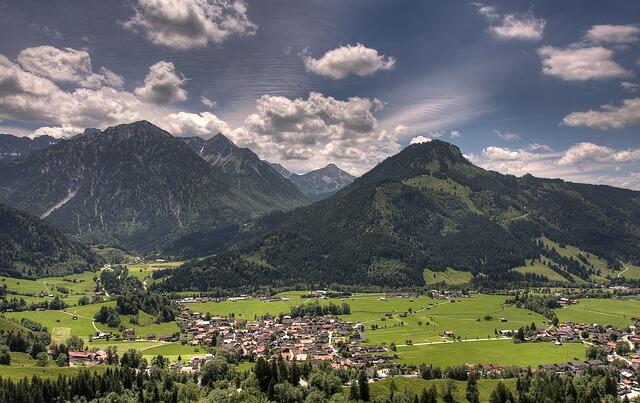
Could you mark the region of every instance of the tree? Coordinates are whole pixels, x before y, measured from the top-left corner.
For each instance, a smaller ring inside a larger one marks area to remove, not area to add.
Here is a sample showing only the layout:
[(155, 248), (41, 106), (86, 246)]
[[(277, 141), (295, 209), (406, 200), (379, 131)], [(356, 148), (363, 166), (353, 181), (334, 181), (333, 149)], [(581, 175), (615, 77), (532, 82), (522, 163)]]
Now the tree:
[(178, 395), (178, 400), (181, 402), (188, 402), (197, 401), (200, 397), (200, 389), (193, 381), (189, 380), (189, 381), (182, 385), (179, 390)]
[(369, 401), (370, 399), (370, 394), (368, 380), (366, 373), (364, 371), (360, 371), (358, 378), (359, 396), (360, 399), (364, 401)]
[(11, 363), (11, 356), (10, 351), (8, 346), (4, 345), (0, 345), (0, 365), (10, 365)]
[(355, 401), (359, 400), (360, 394), (359, 396), (359, 391), (358, 384), (354, 381), (352, 381), (349, 390), (349, 399)]
[(37, 354), (36, 359), (36, 365), (44, 367), (48, 366), (49, 361), (49, 357), (47, 352), (43, 351)]
[(502, 381), (499, 381), (495, 388), (491, 393), (490, 398), (490, 403), (515, 403), (515, 399), (511, 391), (508, 389), (506, 387)]
[(442, 398), (445, 403), (454, 403), (455, 401), (455, 394), (457, 391), (457, 387), (452, 379), (447, 379), (442, 389)]
[(73, 335), (66, 340), (66, 344), (68, 348), (69, 351), (82, 351), (84, 348), (84, 342), (80, 337)]
[(66, 354), (62, 353), (59, 353), (56, 359), (56, 363), (59, 367), (63, 367), (68, 365), (68, 357)]
[(472, 371), (468, 377), (466, 389), (466, 396), (467, 400), (471, 403), (479, 403), (479, 391), (477, 383), (476, 376)]

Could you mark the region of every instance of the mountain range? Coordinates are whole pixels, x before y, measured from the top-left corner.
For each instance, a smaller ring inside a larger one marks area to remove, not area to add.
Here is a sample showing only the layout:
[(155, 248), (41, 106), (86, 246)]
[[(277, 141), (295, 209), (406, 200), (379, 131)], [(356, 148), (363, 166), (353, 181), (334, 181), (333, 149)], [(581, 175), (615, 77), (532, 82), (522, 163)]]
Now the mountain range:
[[(3, 161), (0, 171), (0, 202), (7, 204), (46, 219), (65, 233), (87, 243), (107, 243), (142, 251), (155, 251), (183, 234), (233, 225), (278, 209), (294, 208), (308, 203), (307, 199), (292, 185), (282, 180), (274, 171), (272, 176), (274, 182), (266, 185), (254, 177), (260, 174), (242, 165), (242, 174), (233, 174), (229, 165), (221, 165), (212, 159), (208, 162), (197, 154), (183, 141), (146, 121), (108, 127), (105, 131), (91, 130), (67, 140), (60, 141), (37, 153), (20, 158)], [(213, 139), (210, 143), (215, 147), (217, 140)]]
[(610, 187), (571, 183), (560, 180), (542, 179), (531, 176), (517, 177), (484, 170), (468, 161), (456, 146), (436, 140), (427, 143), (410, 145), (396, 155), (388, 158), (344, 189), (324, 200), (286, 213), (274, 213), (242, 227), (235, 233), (219, 233), (218, 240), (229, 236), (233, 246), (203, 260), (189, 262), (173, 272), (159, 287), (166, 290), (229, 288), (303, 284), (310, 287), (338, 284), (357, 286), (401, 287), (424, 286), (423, 269), (440, 270), (451, 268), (472, 272), (476, 283), (543, 281), (539, 276), (516, 273), (510, 269), (545, 255), (558, 262), (559, 270), (587, 280), (596, 270), (587, 263), (561, 256), (544, 245), (541, 239), (546, 237), (562, 244), (570, 244), (606, 259), (613, 270), (622, 262), (640, 263), (640, 192)]

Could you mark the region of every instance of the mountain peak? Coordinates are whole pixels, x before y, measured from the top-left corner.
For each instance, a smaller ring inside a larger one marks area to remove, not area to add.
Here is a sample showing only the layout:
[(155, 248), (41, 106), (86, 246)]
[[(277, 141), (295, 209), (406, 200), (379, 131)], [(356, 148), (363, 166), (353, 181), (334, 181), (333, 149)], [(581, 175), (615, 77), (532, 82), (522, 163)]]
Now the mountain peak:
[(463, 155), (458, 147), (450, 143), (440, 140), (433, 140), (428, 142), (413, 144), (406, 147), (397, 154), (387, 158), (356, 181), (360, 184), (376, 182), (388, 180), (402, 180), (419, 176), (432, 174), (438, 172), (446, 172), (450, 169), (455, 167), (464, 165), (474, 167)]
[(146, 120), (141, 120), (135, 122), (111, 126), (101, 132), (99, 131), (91, 131), (90, 134), (96, 133), (111, 136), (118, 136), (124, 138), (131, 138), (135, 136), (154, 134), (152, 135), (160, 135), (169, 137), (173, 137), (170, 133), (166, 131)]

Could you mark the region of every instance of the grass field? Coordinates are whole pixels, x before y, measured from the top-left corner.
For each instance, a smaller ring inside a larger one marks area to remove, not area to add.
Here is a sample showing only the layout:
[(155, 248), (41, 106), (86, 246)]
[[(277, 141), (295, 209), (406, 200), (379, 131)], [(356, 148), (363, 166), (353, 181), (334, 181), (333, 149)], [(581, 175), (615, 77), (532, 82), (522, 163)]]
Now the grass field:
[(585, 360), (585, 346), (579, 343), (566, 343), (560, 346), (549, 343), (525, 343), (517, 344), (510, 340), (494, 340), (492, 341), (462, 342), (401, 347), (396, 348), (401, 362), (418, 365), (422, 363), (426, 363), (443, 368), (449, 366), (464, 364), (495, 363), (505, 366), (513, 365), (525, 367), (529, 366), (536, 367), (542, 364), (567, 362), (576, 358)]
[(423, 277), (427, 285), (437, 284), (442, 283), (449, 285), (459, 285), (466, 284), (470, 283), (473, 277), (472, 272), (463, 271), (459, 271), (451, 268), (447, 268), (445, 272), (432, 271), (426, 268), (423, 272)]
[[(420, 379), (401, 377), (394, 377), (393, 381), (396, 387), (396, 390), (400, 392), (407, 391), (411, 393), (420, 395), (423, 389), (428, 389), (435, 384), (439, 395), (442, 395), (441, 391), (447, 380), (443, 379), (426, 380)], [(490, 395), (493, 390), (499, 381), (491, 379), (479, 379), (478, 384), (480, 401), (485, 402), (489, 401)], [(389, 396), (389, 390), (392, 379), (385, 379), (380, 381), (370, 384), (370, 394), (372, 398), (382, 396), (384, 397)], [(455, 396), (456, 402), (465, 402), (466, 381), (453, 381), (457, 389)], [(502, 381), (510, 390), (515, 391), (515, 387), (516, 379), (507, 379)]]
[(580, 299), (578, 304), (554, 310), (561, 322), (570, 321), (577, 323), (586, 323), (611, 324), (617, 327), (625, 327), (633, 324), (632, 317), (640, 317), (640, 299), (627, 298), (623, 299)]

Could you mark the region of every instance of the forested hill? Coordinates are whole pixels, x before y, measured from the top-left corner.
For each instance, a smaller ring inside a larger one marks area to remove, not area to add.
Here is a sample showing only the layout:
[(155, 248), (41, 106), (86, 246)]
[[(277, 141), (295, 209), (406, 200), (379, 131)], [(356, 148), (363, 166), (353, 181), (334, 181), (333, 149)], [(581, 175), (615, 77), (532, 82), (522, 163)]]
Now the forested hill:
[(18, 277), (41, 277), (62, 275), (89, 270), (95, 270), (100, 262), (100, 258), (93, 253), (89, 249), (66, 238), (61, 232), (42, 220), (4, 205), (0, 204), (0, 274)]
[[(619, 261), (640, 262), (640, 193), (611, 187), (575, 184), (559, 180), (539, 179), (529, 175), (519, 178), (481, 169), (465, 159), (458, 148), (445, 142), (435, 140), (428, 143), (411, 145), (396, 155), (385, 160), (350, 186), (327, 199), (289, 213), (265, 217), (240, 231), (222, 234), (217, 240), (219, 246), (222, 238), (244, 240), (230, 250), (207, 259), (184, 265), (161, 286), (171, 290), (266, 285), (290, 285), (294, 283), (325, 285), (333, 283), (398, 287), (424, 284), (423, 269), (442, 270), (448, 267), (474, 272), (476, 280), (526, 280), (524, 276), (510, 271), (513, 267), (523, 265), (526, 258), (538, 258), (544, 251), (540, 237), (544, 235), (560, 243), (574, 245), (605, 258), (614, 269)], [(591, 268), (578, 262), (566, 260), (567, 270), (587, 279)]]

